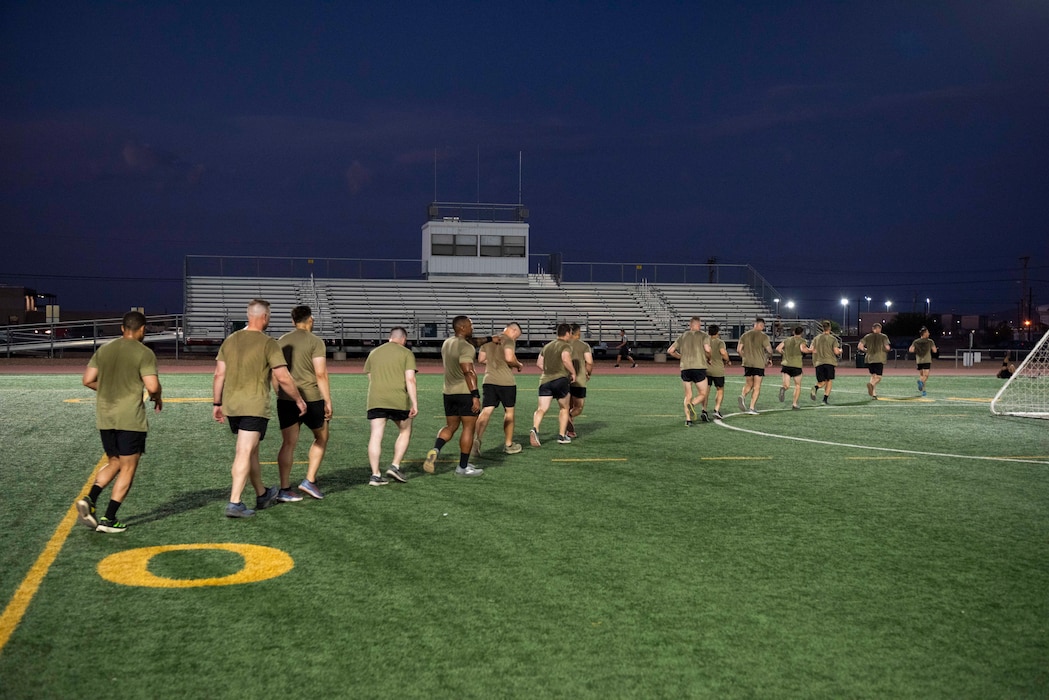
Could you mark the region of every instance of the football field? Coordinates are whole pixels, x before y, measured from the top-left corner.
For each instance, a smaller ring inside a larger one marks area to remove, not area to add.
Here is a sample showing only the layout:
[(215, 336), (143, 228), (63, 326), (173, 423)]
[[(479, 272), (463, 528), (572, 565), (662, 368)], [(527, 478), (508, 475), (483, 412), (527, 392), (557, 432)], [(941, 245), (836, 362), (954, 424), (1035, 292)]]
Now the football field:
[[(7, 536), (0, 557), (0, 698), (113, 697), (607, 698), (611, 697), (1042, 698), (1049, 696), (1049, 426), (1046, 421), (991, 417), (987, 405), (1001, 384), (994, 377), (933, 375), (927, 398), (918, 396), (912, 372), (888, 375), (871, 401), (862, 375), (839, 377), (827, 408), (808, 400), (813, 371), (807, 367), (800, 412), (777, 400), (778, 372), (766, 378), (757, 416), (740, 414), (736, 401), (743, 378), (730, 376), (720, 422), (685, 427), (677, 376), (595, 374), (573, 444), (556, 444), (554, 411), (543, 422), (543, 448), (526, 445), (538, 377), (521, 375), (516, 436), (526, 447), (518, 456), (498, 452), (501, 410), (488, 429), (480, 479), (454, 475), (455, 444), (445, 447), (435, 476), (422, 473), (421, 461), (442, 422), (440, 375), (419, 375), (421, 409), (407, 458), (408, 483), (368, 487), (364, 375), (332, 374), (332, 438), (318, 481), (327, 498), (282, 504), (243, 521), (224, 518), (234, 441), (227, 427), (210, 420), (211, 374), (163, 374), (164, 412), (152, 416), (147, 451), (120, 516), (129, 528), (117, 536), (94, 533), (76, 523), (72, 502), (85, 492), (103, 455), (94, 425), (93, 395), (74, 374), (0, 375), (0, 524)], [(274, 483), (280, 435), (274, 421), (262, 447), (264, 480)], [(303, 479), (308, 432), (301, 438), (292, 483)], [(383, 448), (388, 460), (396, 428), (390, 425)]]

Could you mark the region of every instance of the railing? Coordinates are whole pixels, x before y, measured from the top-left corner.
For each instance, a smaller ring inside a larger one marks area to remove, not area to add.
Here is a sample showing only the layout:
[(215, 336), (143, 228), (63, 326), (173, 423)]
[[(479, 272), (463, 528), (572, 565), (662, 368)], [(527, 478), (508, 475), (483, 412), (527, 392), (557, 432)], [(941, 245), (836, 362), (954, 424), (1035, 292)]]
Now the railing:
[[(120, 336), (121, 318), (103, 318), (74, 321), (0, 326), (0, 342), (7, 358), (17, 354), (43, 355), (51, 358), (65, 350), (94, 350), (106, 342)], [(147, 317), (146, 335), (142, 341), (150, 344), (170, 342), (174, 344), (176, 359), (179, 354), (183, 338), (183, 314)]]

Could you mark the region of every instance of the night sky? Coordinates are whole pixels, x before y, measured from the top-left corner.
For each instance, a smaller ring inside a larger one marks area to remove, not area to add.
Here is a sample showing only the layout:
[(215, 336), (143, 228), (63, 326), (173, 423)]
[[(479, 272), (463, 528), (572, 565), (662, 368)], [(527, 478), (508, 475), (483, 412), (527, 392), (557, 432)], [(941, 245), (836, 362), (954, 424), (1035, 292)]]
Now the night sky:
[(144, 304), (148, 313), (181, 312), (183, 259), (189, 254), (391, 258), (420, 258), (420, 229), (435, 193), (441, 201), (517, 202), (520, 152), (523, 202), (529, 207), (533, 253), (562, 252), (566, 261), (750, 263), (807, 317), (841, 317), (840, 299), (867, 296), (906, 311), (930, 298), (933, 313), (1015, 310), (1021, 297), (1021, 257), (1026, 256), (1035, 305), (1049, 303), (1049, 4), (1042, 0), (908, 2), (314, 3), (3, 2), (0, 6), (0, 281), (58, 294), (64, 309), (121, 309)]

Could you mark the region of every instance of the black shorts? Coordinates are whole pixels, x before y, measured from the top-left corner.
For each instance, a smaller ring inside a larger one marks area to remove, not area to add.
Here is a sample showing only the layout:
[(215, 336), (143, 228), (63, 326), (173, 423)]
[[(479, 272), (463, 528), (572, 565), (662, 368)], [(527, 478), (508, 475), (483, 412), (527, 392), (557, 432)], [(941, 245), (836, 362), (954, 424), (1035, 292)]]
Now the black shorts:
[(570, 385), (570, 395), (574, 398), (585, 399), (587, 395), (587, 387), (581, 386)]
[(707, 378), (711, 385), (717, 388), (723, 389), (725, 385), (725, 376), (714, 376), (708, 375)]
[(874, 375), (883, 375), (884, 363), (868, 363), (869, 374)]
[(558, 400), (570, 394), (570, 382), (568, 377), (561, 377), (540, 385), (538, 389), (538, 395), (541, 397), (546, 396), (550, 396)]
[(228, 416), (227, 419), (233, 434), (237, 434), (241, 429), (251, 432), (258, 432), (260, 435), (260, 441), (264, 439), (266, 434), (269, 419), (255, 416)]
[(744, 367), (744, 377), (754, 376), (758, 376), (762, 377), (765, 376), (765, 367)]
[(816, 365), (815, 370), (817, 383), (823, 383), (827, 381), (834, 380), (836, 375), (836, 365), (827, 364)]
[(496, 407), (501, 405), (505, 408), (514, 408), (516, 404), (517, 387), (504, 385), (483, 384), (483, 393), (482, 408), (489, 407)]
[(790, 377), (797, 377), (803, 375), (803, 368), (785, 366), (781, 368), (781, 373), (789, 376)]
[(100, 435), (105, 454), (109, 457), (127, 456), (145, 453), (146, 438), (147, 432), (119, 430), (115, 429), (100, 429)]
[(917, 363), (917, 370), (930, 370), (931, 368), (931, 362), (929, 363)]
[(445, 414), (445, 416), (476, 416), (472, 406), (473, 395), (469, 394), (443, 394)]
[(631, 356), (632, 354), (631, 348), (629, 346), (625, 346), (617, 351), (617, 357)]
[(700, 384), (707, 381), (707, 374), (705, 369), (684, 369), (680, 371), (680, 376), (682, 381)]
[(304, 424), (312, 430), (320, 429), (325, 424), (324, 405), (324, 400), (306, 402), (307, 409), (305, 414), (300, 416), (298, 407), (294, 401), (284, 400), (277, 400), (277, 409), (279, 424), (281, 430), (300, 424)]
[(386, 419), (396, 422), (402, 422), (408, 419), (410, 414), (410, 410), (402, 410), (382, 408), (367, 409), (367, 420)]

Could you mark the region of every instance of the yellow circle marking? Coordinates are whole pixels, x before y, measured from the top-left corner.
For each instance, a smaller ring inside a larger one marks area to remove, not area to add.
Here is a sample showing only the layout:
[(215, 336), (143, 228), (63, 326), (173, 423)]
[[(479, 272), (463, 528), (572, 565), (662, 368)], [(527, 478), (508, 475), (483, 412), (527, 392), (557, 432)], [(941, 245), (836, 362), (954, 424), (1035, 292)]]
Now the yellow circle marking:
[[(286, 573), (294, 567), (294, 560), (285, 551), (265, 546), (229, 543), (202, 543), (198, 544), (166, 545), (133, 549), (111, 555), (99, 562), (97, 569), (103, 579), (120, 585), (162, 588), (181, 588), (246, 584), (277, 577)], [(189, 579), (175, 579), (157, 576), (148, 570), (149, 561), (155, 556), (164, 552), (202, 549), (225, 550), (240, 554), (244, 559), (244, 566), (235, 573), (220, 577)]]

